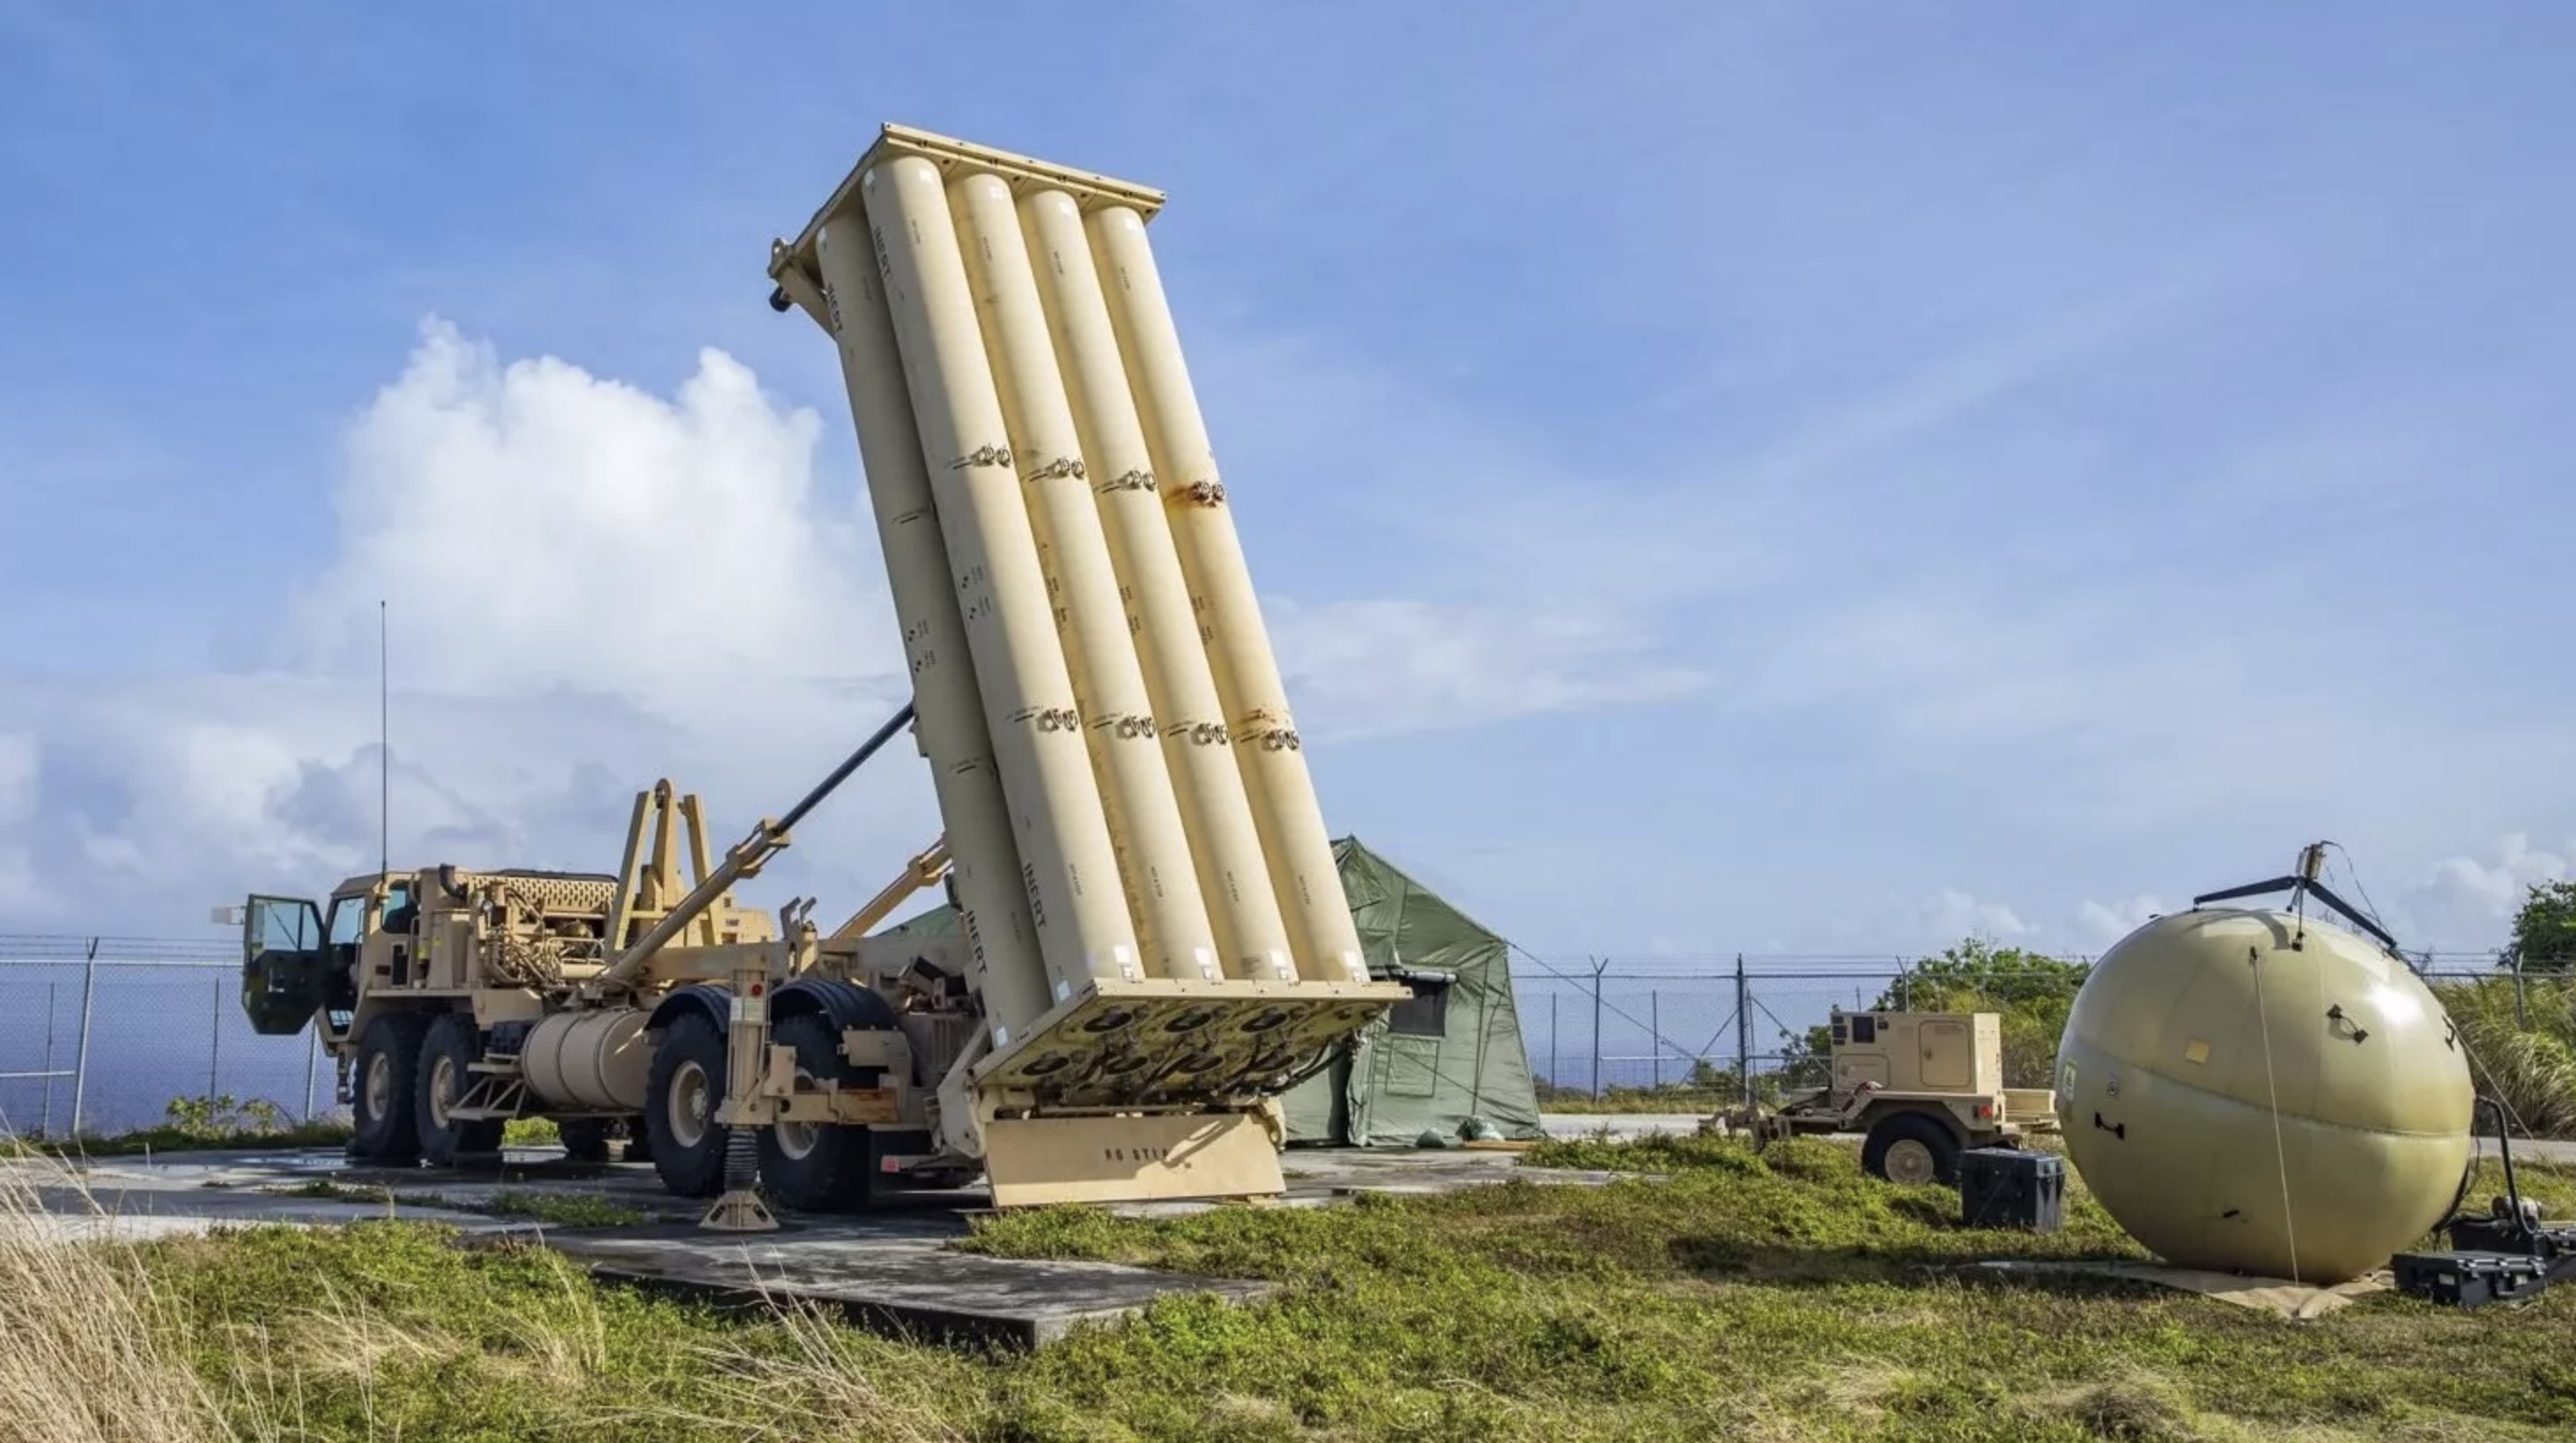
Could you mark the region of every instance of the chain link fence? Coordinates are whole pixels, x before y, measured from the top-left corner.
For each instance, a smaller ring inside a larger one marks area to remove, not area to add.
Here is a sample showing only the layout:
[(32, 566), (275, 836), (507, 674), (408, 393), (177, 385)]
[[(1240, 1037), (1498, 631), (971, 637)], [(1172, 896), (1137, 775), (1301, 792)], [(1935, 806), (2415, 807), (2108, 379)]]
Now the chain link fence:
[(311, 1030), (291, 1038), (254, 1034), (239, 1004), (239, 944), (230, 940), (0, 935), (0, 1130), (31, 1136), (109, 1135), (162, 1123), (174, 1099), (231, 1099), (269, 1103), (289, 1120), (308, 1121), (332, 1109), (334, 1070)]
[[(2004, 1013), (2007, 1085), (2047, 1087), (2072, 968), (2090, 966), (2091, 956), (2061, 956), (2058, 967), (1984, 972), (1989, 991), (1925, 981), (1917, 959), (1899, 955), (1791, 956), (1750, 954), (1694, 961), (1543, 957), (1515, 949), (1513, 958), (1524, 1040), (1545, 1108), (1556, 1110), (1698, 1110), (1760, 1100), (1825, 1081), (1821, 1035), (1833, 1010), (1929, 1008)], [(2538, 1035), (2558, 1021), (2576, 1020), (2576, 989), (2561, 966), (2519, 967), (2494, 953), (2407, 953), (2407, 961), (2458, 1012), (2470, 1004), (2497, 1026)]]
[[(234, 941), (0, 935), (0, 1130), (42, 1136), (105, 1135), (161, 1123), (177, 1098), (267, 1103), (287, 1120), (308, 1121), (333, 1109), (336, 1071), (309, 1028), (293, 1038), (254, 1034), (238, 1003), (239, 953)], [(1913, 960), (1893, 954), (1822, 957), (1749, 954), (1690, 960), (1544, 957), (1515, 948), (1512, 960), (1523, 1042), (1546, 1109), (1695, 1111), (1759, 1099), (1823, 1081), (1815, 1034), (1833, 1010), (1909, 1006), (1920, 974)], [(2426, 953), (2408, 959), (2461, 1010), (2472, 999), (2492, 1025), (2534, 1033), (2576, 1025), (2576, 987), (2536, 967), (2528, 979), (2492, 954)], [(1937, 1000), (1951, 1009), (2007, 1012), (2007, 1072), (2013, 1085), (2043, 1086), (2057, 1037), (2044, 1008), (2015, 1008), (2013, 996), (1982, 998), (1953, 989)], [(2063, 970), (2032, 975), (2032, 983), (2065, 988)], [(2009, 993), (2018, 979), (1989, 972), (1988, 982)]]

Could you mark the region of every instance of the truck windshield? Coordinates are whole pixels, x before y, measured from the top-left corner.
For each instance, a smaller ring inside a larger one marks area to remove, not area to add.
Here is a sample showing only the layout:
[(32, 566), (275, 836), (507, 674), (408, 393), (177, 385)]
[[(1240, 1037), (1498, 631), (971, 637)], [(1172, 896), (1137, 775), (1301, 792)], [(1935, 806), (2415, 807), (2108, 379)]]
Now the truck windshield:
[(365, 897), (333, 897), (327, 931), (330, 943), (335, 949), (352, 946), (359, 941), (365, 909)]

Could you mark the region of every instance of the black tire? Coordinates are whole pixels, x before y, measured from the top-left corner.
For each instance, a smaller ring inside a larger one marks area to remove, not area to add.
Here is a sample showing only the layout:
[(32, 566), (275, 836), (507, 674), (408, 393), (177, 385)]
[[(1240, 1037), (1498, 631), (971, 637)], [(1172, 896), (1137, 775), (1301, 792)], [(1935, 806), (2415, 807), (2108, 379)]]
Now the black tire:
[(609, 1159), (609, 1149), (611, 1120), (599, 1118), (560, 1119), (557, 1130), (568, 1161), (582, 1163), (606, 1163)]
[[(1957, 1134), (1939, 1120), (1921, 1112), (1901, 1111), (1887, 1114), (1871, 1127), (1865, 1139), (1861, 1160), (1865, 1171), (1882, 1179), (1901, 1183), (1957, 1185), (1961, 1144)], [(1913, 1175), (1923, 1164), (1913, 1145), (1928, 1153), (1929, 1177)], [(1891, 1170), (1891, 1153), (1896, 1153), (1895, 1166)]]
[(416, 1161), (420, 1151), (415, 1102), (421, 1048), (429, 1019), (414, 1012), (388, 1012), (373, 1018), (360, 1038), (352, 1079), (353, 1145), (355, 1156), (383, 1165)]
[[(712, 1197), (722, 1190), (727, 1128), (714, 1119), (725, 1098), (727, 1079), (724, 1036), (701, 1012), (682, 1013), (658, 1038), (648, 1069), (646, 1129), (654, 1165), (668, 1192), (685, 1197)], [(684, 1081), (704, 1101), (703, 1114), (681, 1103), (686, 1122), (674, 1122), (674, 1086)], [(697, 1135), (688, 1139), (687, 1127), (694, 1125)]]
[(433, 1166), (452, 1167), (459, 1158), (497, 1153), (504, 1123), (498, 1119), (464, 1120), (449, 1118), (442, 1122), (440, 1114), (472, 1086), (471, 1064), (481, 1058), (481, 1036), (470, 1013), (446, 1013), (429, 1023), (419, 1048), (414, 1093), (415, 1130), (422, 1159)]
[[(801, 1211), (824, 1212), (862, 1209), (873, 1197), (867, 1130), (858, 1126), (818, 1123), (774, 1125), (760, 1130), (760, 1175), (763, 1189), (773, 1203)], [(823, 1013), (802, 1013), (774, 1024), (772, 1042), (794, 1048), (798, 1073), (816, 1080), (833, 1079), (846, 1086), (871, 1083), (876, 1069), (856, 1070), (842, 1057), (840, 1029)]]

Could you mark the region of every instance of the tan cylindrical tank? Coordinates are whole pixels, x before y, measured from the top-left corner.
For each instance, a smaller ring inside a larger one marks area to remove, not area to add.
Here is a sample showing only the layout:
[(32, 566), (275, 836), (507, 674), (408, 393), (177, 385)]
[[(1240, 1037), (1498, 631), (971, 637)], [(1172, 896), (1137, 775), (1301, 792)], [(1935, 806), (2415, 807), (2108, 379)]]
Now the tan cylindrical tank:
[(815, 316), (838, 343), (867, 486), (911, 676), (921, 751), (930, 764), (950, 861), (950, 876), (992, 1043), (1003, 1047), (1049, 1008), (1051, 988), (1033, 929), (1016, 845), (961, 619), (944, 541), (873, 248), (862, 218), (854, 212), (819, 229), (814, 242), (827, 313)]
[(1119, 582), (1092, 498), (1091, 482), (1007, 181), (990, 173), (965, 176), (948, 188), (958, 235), (1037, 542), (1038, 553), (1146, 971), (1183, 980), (1219, 978), (1215, 943), (1136, 652), (1124, 623)]
[(859, 186), (884, 268), (885, 287), (991, 737), (1012, 818), (1035, 933), (1059, 1002), (1093, 979), (1139, 980), (1143, 973), (1062, 650), (1056, 636), (1032, 533), (939, 170), (920, 156), (899, 156), (869, 169)]
[(651, 1044), (644, 1031), (649, 1014), (638, 1007), (551, 1013), (539, 1020), (527, 1035), (520, 1054), (520, 1066), (528, 1087), (548, 1106), (567, 1110), (640, 1112), (645, 1105)]
[(1316, 981), (1366, 981), (1367, 974), (1320, 810), (1182, 353), (1141, 215), (1131, 208), (1111, 204), (1088, 215), (1086, 226), (1134, 398), (1154, 457), (1155, 476), (1227, 717), (1229, 731), (1301, 977)]
[(2438, 1223), (2457, 1195), (2469, 1160), (2473, 1092), (2465, 1056), (2440, 1002), (2400, 959), (2331, 922), (2275, 911), (2214, 908), (2157, 918), (2120, 941), (2093, 967), (2075, 1001), (2060, 1046), (2056, 1099), (2072, 1164), (2104, 1207), (2141, 1243), (2174, 1264), (2332, 1285), (2362, 1275)]
[(1296, 980), (1285, 928), (1240, 773), (1228, 748), (1224, 714), (1156, 486), (1152, 457), (1133, 403), (1077, 204), (1064, 190), (1044, 189), (1020, 199), (1019, 210), (1040, 294), (1117, 578), (1128, 631), (1132, 636), (1226, 976), (1267, 981)]

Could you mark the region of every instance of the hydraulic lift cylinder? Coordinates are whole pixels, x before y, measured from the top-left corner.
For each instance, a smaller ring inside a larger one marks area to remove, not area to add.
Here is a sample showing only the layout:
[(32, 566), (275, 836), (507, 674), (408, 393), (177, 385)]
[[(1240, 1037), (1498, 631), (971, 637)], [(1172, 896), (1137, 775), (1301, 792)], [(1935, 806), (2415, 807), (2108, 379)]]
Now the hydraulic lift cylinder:
[(1228, 744), (1223, 710), (1159, 494), (1151, 455), (1131, 394), (1076, 200), (1063, 190), (1045, 189), (1022, 198), (1018, 210), (1090, 476), (1093, 495), (1121, 588), (1127, 628), (1132, 635), (1226, 975), (1246, 980), (1296, 981), (1287, 935), (1242, 780)]
[(1036, 936), (1059, 1003), (1093, 980), (1142, 980), (1142, 968), (1067, 669), (1048, 603), (1036, 545), (938, 167), (917, 156), (898, 156), (868, 170), (859, 186), (884, 268), (885, 287), (991, 738), (1013, 824)]
[(1109, 204), (1086, 216), (1086, 226), (1134, 397), (1154, 455), (1158, 487), (1200, 623), (1231, 737), (1301, 977), (1309, 981), (1366, 982), (1365, 964), (1278, 670), (1141, 216), (1126, 206)]
[(944, 541), (872, 244), (856, 213), (825, 226), (816, 238), (816, 256), (826, 295), (797, 297), (837, 339), (867, 486), (912, 678), (920, 748), (929, 765), (946, 834), (950, 876), (993, 1046), (1004, 1047), (1050, 1006), (1048, 977), (1039, 952), (999, 772), (985, 725), (983, 699), (970, 662)]
[(1147, 972), (1188, 981), (1219, 978), (1215, 942), (1170, 776), (1157, 740), (1154, 714), (1120, 602), (1120, 585), (1093, 501), (1091, 483), (1008, 183), (993, 174), (976, 174), (951, 184), (949, 196), (987, 353), (991, 359), (1018, 473), (1127, 900)]

